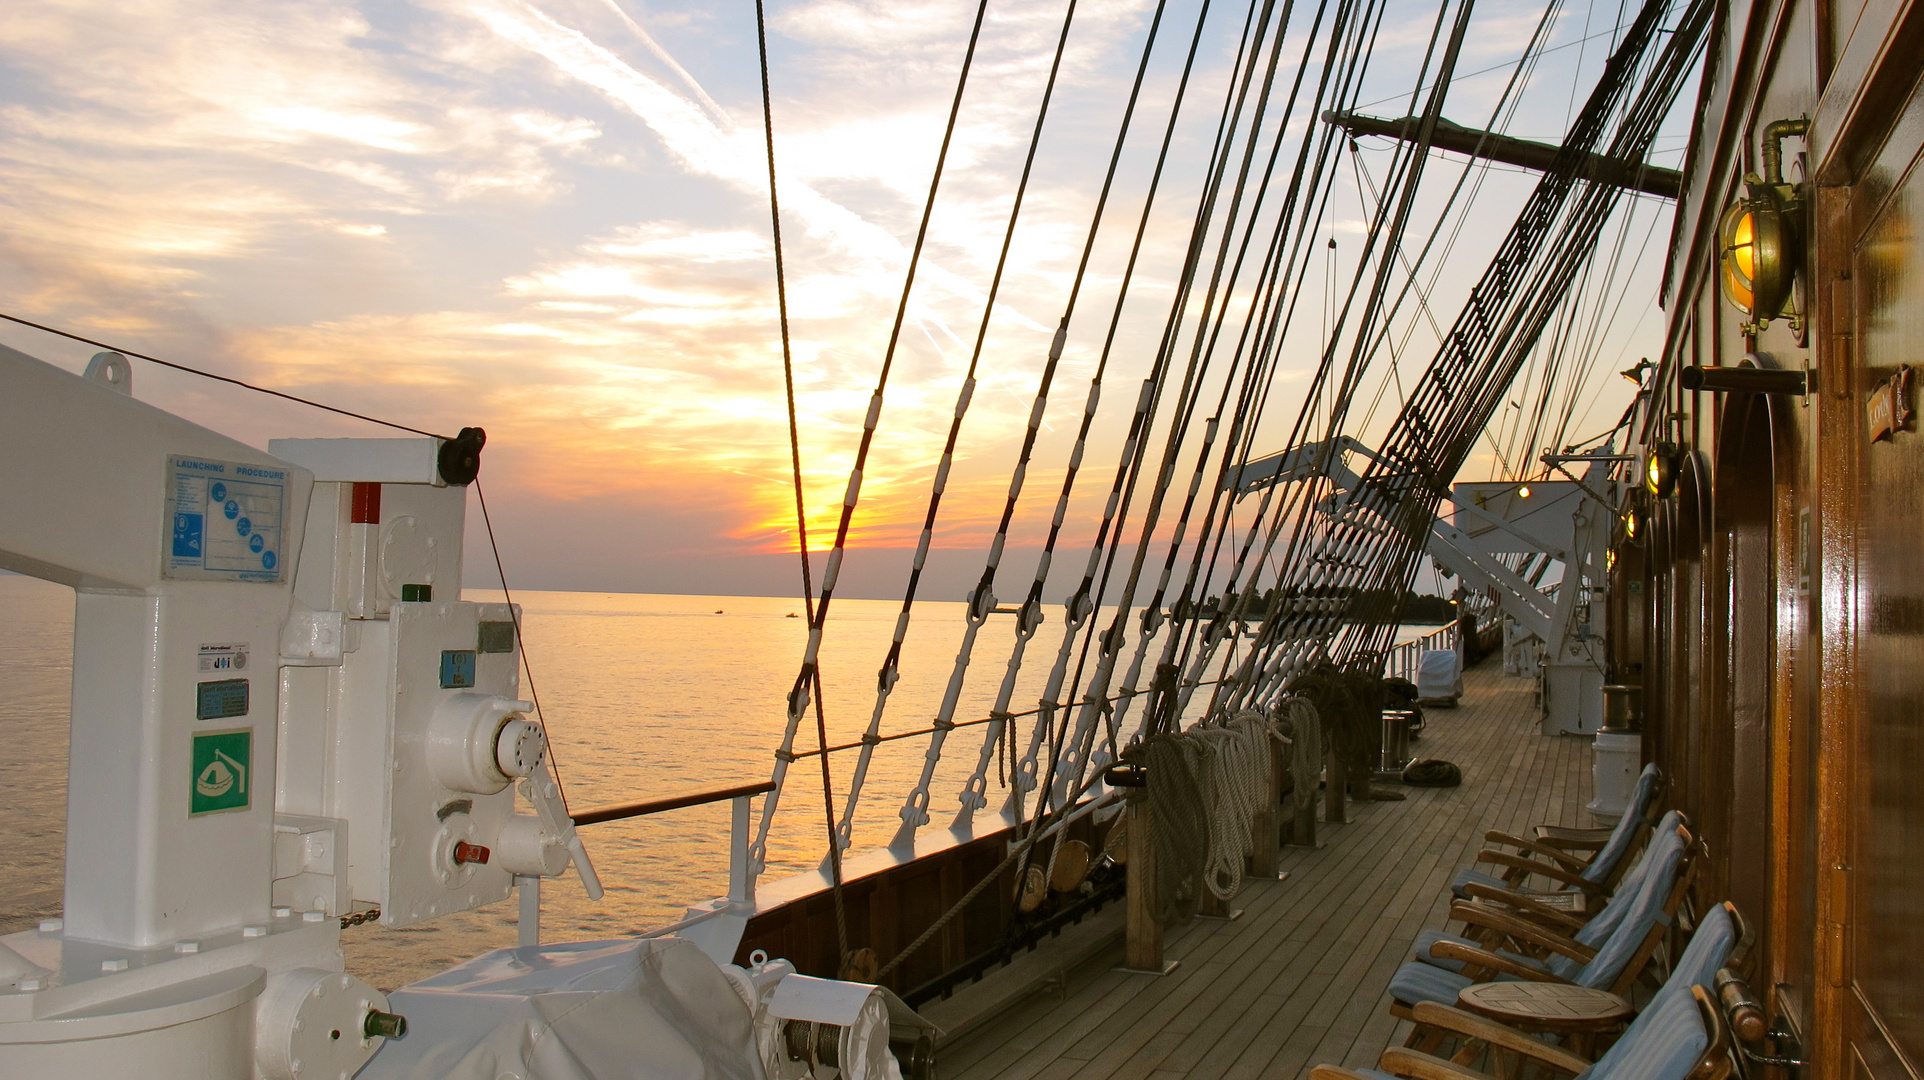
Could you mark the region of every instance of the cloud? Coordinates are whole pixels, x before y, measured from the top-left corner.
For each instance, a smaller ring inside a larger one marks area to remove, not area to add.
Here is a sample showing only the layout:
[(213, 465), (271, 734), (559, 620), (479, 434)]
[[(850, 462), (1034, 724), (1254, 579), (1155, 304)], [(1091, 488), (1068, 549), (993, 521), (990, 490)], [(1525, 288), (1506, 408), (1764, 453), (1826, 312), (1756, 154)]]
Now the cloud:
[[(437, 431), (478, 423), (490, 428), (490, 493), (531, 513), (630, 523), (655, 553), (757, 551), (792, 542), (792, 499), (757, 66), (749, 13), (664, 1), (645, 10), (626, 0), (284, 0), (271, 6), (200, 0), (40, 0), (0, 20), (0, 73), (15, 90), (0, 108), (0, 197), (10, 214), (0, 245), (0, 303), (5, 309)], [(770, 25), (791, 334), (810, 527), (818, 537), (833, 525), (884, 350), (946, 118), (974, 5), (874, 0), (804, 0), (770, 5)], [(857, 539), (878, 545), (913, 543), (976, 336), (1064, 5), (1058, 0), (997, 0), (990, 8), (867, 471)], [(994, 526), (1056, 322), (1063, 310), (1151, 5), (1144, 0), (1083, 0), (977, 372), (979, 380), (937, 529), (937, 545), (979, 543)], [(1209, 32), (1111, 361), (1108, 389), (1071, 521), (1086, 520), (1106, 490), (1135, 387), (1160, 339), (1240, 21), (1226, 17)], [(1015, 533), (1033, 539), (1045, 523), (1109, 319), (1191, 16), (1172, 6), (1046, 416)], [(167, 375), (139, 383), (158, 403), (255, 441), (290, 433), (367, 434), (366, 427), (278, 406), (236, 409), (226, 392)], [(1385, 43), (1370, 77), (1385, 82), (1421, 47), (1418, 9), (1399, 5), (1401, 36)], [(1528, 11), (1507, 6), (1487, 13), (1493, 42), (1527, 34)], [(1289, 342), (1279, 383), (1296, 387), (1317, 343)], [(1366, 212), (1339, 193), (1331, 218), (1349, 224)], [(1321, 272), (1301, 307), (1317, 310)]]

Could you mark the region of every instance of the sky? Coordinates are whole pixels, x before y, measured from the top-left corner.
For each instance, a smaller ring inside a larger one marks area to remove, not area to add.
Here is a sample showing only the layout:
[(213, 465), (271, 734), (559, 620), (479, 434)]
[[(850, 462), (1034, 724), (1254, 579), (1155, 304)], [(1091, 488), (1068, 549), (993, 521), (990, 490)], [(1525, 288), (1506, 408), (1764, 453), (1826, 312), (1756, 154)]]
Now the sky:
[[(487, 429), (482, 480), (510, 582), (520, 588), (784, 594), (799, 584), (752, 4), (576, 0), (275, 0), (20, 0), (0, 25), (0, 311), (426, 430)], [(975, 6), (960, 0), (799, 0), (768, 5), (768, 39), (808, 523), (816, 544), (832, 529), (891, 325)], [(884, 598), (899, 593), (986, 297), (1064, 7), (1062, 0), (992, 0), (863, 485), (847, 592)], [(1080, 0), (935, 535), (934, 599), (955, 599), (979, 570), (1083, 241), (1153, 5), (1142, 0)], [(1197, 3), (1172, 0), (1052, 397), (1006, 565), (1028, 574), (1093, 372)], [(1120, 331), (1065, 550), (1088, 541), (1135, 393), (1156, 345), (1214, 127), (1212, 108), (1180, 114), (1174, 152)], [(1646, 198), (1608, 235), (1643, 254), (1596, 344), (1583, 433), (1607, 428), (1628, 398), (1614, 371), (1655, 350), (1663, 319), (1654, 302), (1670, 211)], [(139, 364), (135, 395), (258, 446), (275, 437), (384, 436), (382, 429)], [(1615, 4), (1558, 9), (1543, 60), (1502, 125), (1509, 133), (1555, 142), (1588, 88), (1622, 16)], [(1427, 319), (1447, 324), (1533, 180), (1501, 167), (1486, 171), (1446, 262), (1424, 269), (1431, 311), (1411, 310), (1400, 374), (1363, 392), (1388, 395), (1423, 364)], [(1481, 127), (1542, 11), (1535, 2), (1481, 0), (1444, 115)], [(1380, 115), (1402, 115), (1436, 7), (1393, 0), (1363, 96)], [(1385, 140), (1366, 139), (1329, 205), (1329, 279), (1345, 282), (1390, 153)], [(1286, 341), (1269, 438), (1283, 439), (1323, 342), (1313, 314)], [(1218, 0), (1200, 40), (1196, 102), (1221, 101), (1243, 12)], [(95, 349), (8, 325), (0, 341), (75, 371)], [(1676, 167), (1687, 123), (1673, 117), (1654, 160)], [(473, 523), (469, 585), (495, 584)], [(1439, 193), (1465, 165), (1439, 153), (1432, 167)], [(1494, 448), (1470, 464), (1475, 479), (1503, 472)], [(1418, 213), (1437, 214), (1442, 196), (1426, 188)]]

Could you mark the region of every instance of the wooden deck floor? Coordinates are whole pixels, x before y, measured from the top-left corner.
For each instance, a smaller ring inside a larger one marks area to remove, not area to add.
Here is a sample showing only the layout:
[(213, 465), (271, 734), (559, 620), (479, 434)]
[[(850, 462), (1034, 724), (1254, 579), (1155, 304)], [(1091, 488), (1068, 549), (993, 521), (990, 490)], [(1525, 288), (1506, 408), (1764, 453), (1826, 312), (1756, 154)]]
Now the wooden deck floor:
[(1417, 756), (1449, 759), (1463, 768), (1464, 784), (1454, 789), (1408, 789), (1407, 801), (1350, 805), (1351, 823), (1319, 826), (1320, 848), (1285, 848), (1283, 882), (1249, 882), (1234, 903), (1246, 913), (1235, 922), (1193, 920), (1168, 932), (1165, 957), (1181, 961), (1178, 970), (1161, 977), (1116, 973), (1111, 954), (1070, 975), (1060, 994), (1033, 998), (939, 1052), (940, 1075), (957, 1080), (1109, 1080), (1113, 1078), (1294, 1078), (1323, 1062), (1373, 1066), (1384, 1047), (1403, 1036), (1388, 1012), (1387, 982), (1424, 926), (1442, 926), (1447, 909), (1446, 883), (1455, 870), (1475, 856), (1487, 829), (1521, 832), (1539, 821), (1589, 826), (1590, 739), (1538, 734), (1533, 681), (1504, 677), (1494, 659), (1467, 674), (1464, 708), (1429, 711), (1428, 731), (1412, 750)]

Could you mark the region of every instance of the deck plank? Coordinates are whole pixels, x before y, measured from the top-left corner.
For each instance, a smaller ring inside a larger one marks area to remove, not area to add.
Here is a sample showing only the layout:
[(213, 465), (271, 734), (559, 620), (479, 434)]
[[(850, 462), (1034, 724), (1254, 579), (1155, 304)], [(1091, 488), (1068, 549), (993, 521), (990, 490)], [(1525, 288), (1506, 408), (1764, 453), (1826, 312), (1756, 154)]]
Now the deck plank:
[(1245, 915), (1232, 923), (1198, 920), (1168, 930), (1164, 955), (1181, 962), (1176, 972), (1159, 978), (1113, 971), (1118, 955), (1100, 957), (1069, 974), (1061, 994), (1040, 995), (940, 1050), (941, 1071), (960, 1080), (1178, 1080), (1186, 1077), (1293, 1078), (1324, 1061), (1369, 1066), (1406, 1028), (1387, 1014), (1387, 983), (1424, 926), (1441, 926), (1448, 910), (1447, 882), (1483, 845), (1483, 834), (1491, 828), (1521, 834), (1540, 821), (1587, 826), (1582, 808), (1590, 794), (1588, 739), (1540, 735), (1532, 682), (1504, 676), (1493, 661), (1467, 673), (1463, 708), (1431, 711), (1429, 728), (1412, 753), (1456, 761), (1466, 780), (1456, 789), (1407, 789), (1406, 801), (1352, 804), (1349, 823), (1319, 826), (1319, 848), (1285, 848), (1280, 861), (1286, 881), (1249, 881), (1234, 903)]

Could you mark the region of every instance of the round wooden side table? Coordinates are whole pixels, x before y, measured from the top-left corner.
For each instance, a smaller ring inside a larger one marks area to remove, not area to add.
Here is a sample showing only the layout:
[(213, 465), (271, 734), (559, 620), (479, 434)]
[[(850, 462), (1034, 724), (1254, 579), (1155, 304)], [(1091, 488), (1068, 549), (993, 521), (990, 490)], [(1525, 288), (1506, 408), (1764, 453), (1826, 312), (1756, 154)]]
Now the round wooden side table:
[(1634, 1017), (1635, 1011), (1626, 999), (1605, 991), (1559, 983), (1533, 982), (1501, 982), (1478, 984), (1463, 989), (1458, 996), (1458, 1007), (1522, 1031), (1567, 1035), (1567, 1050), (1587, 1059), (1593, 1059), (1596, 1035), (1611, 1031)]

